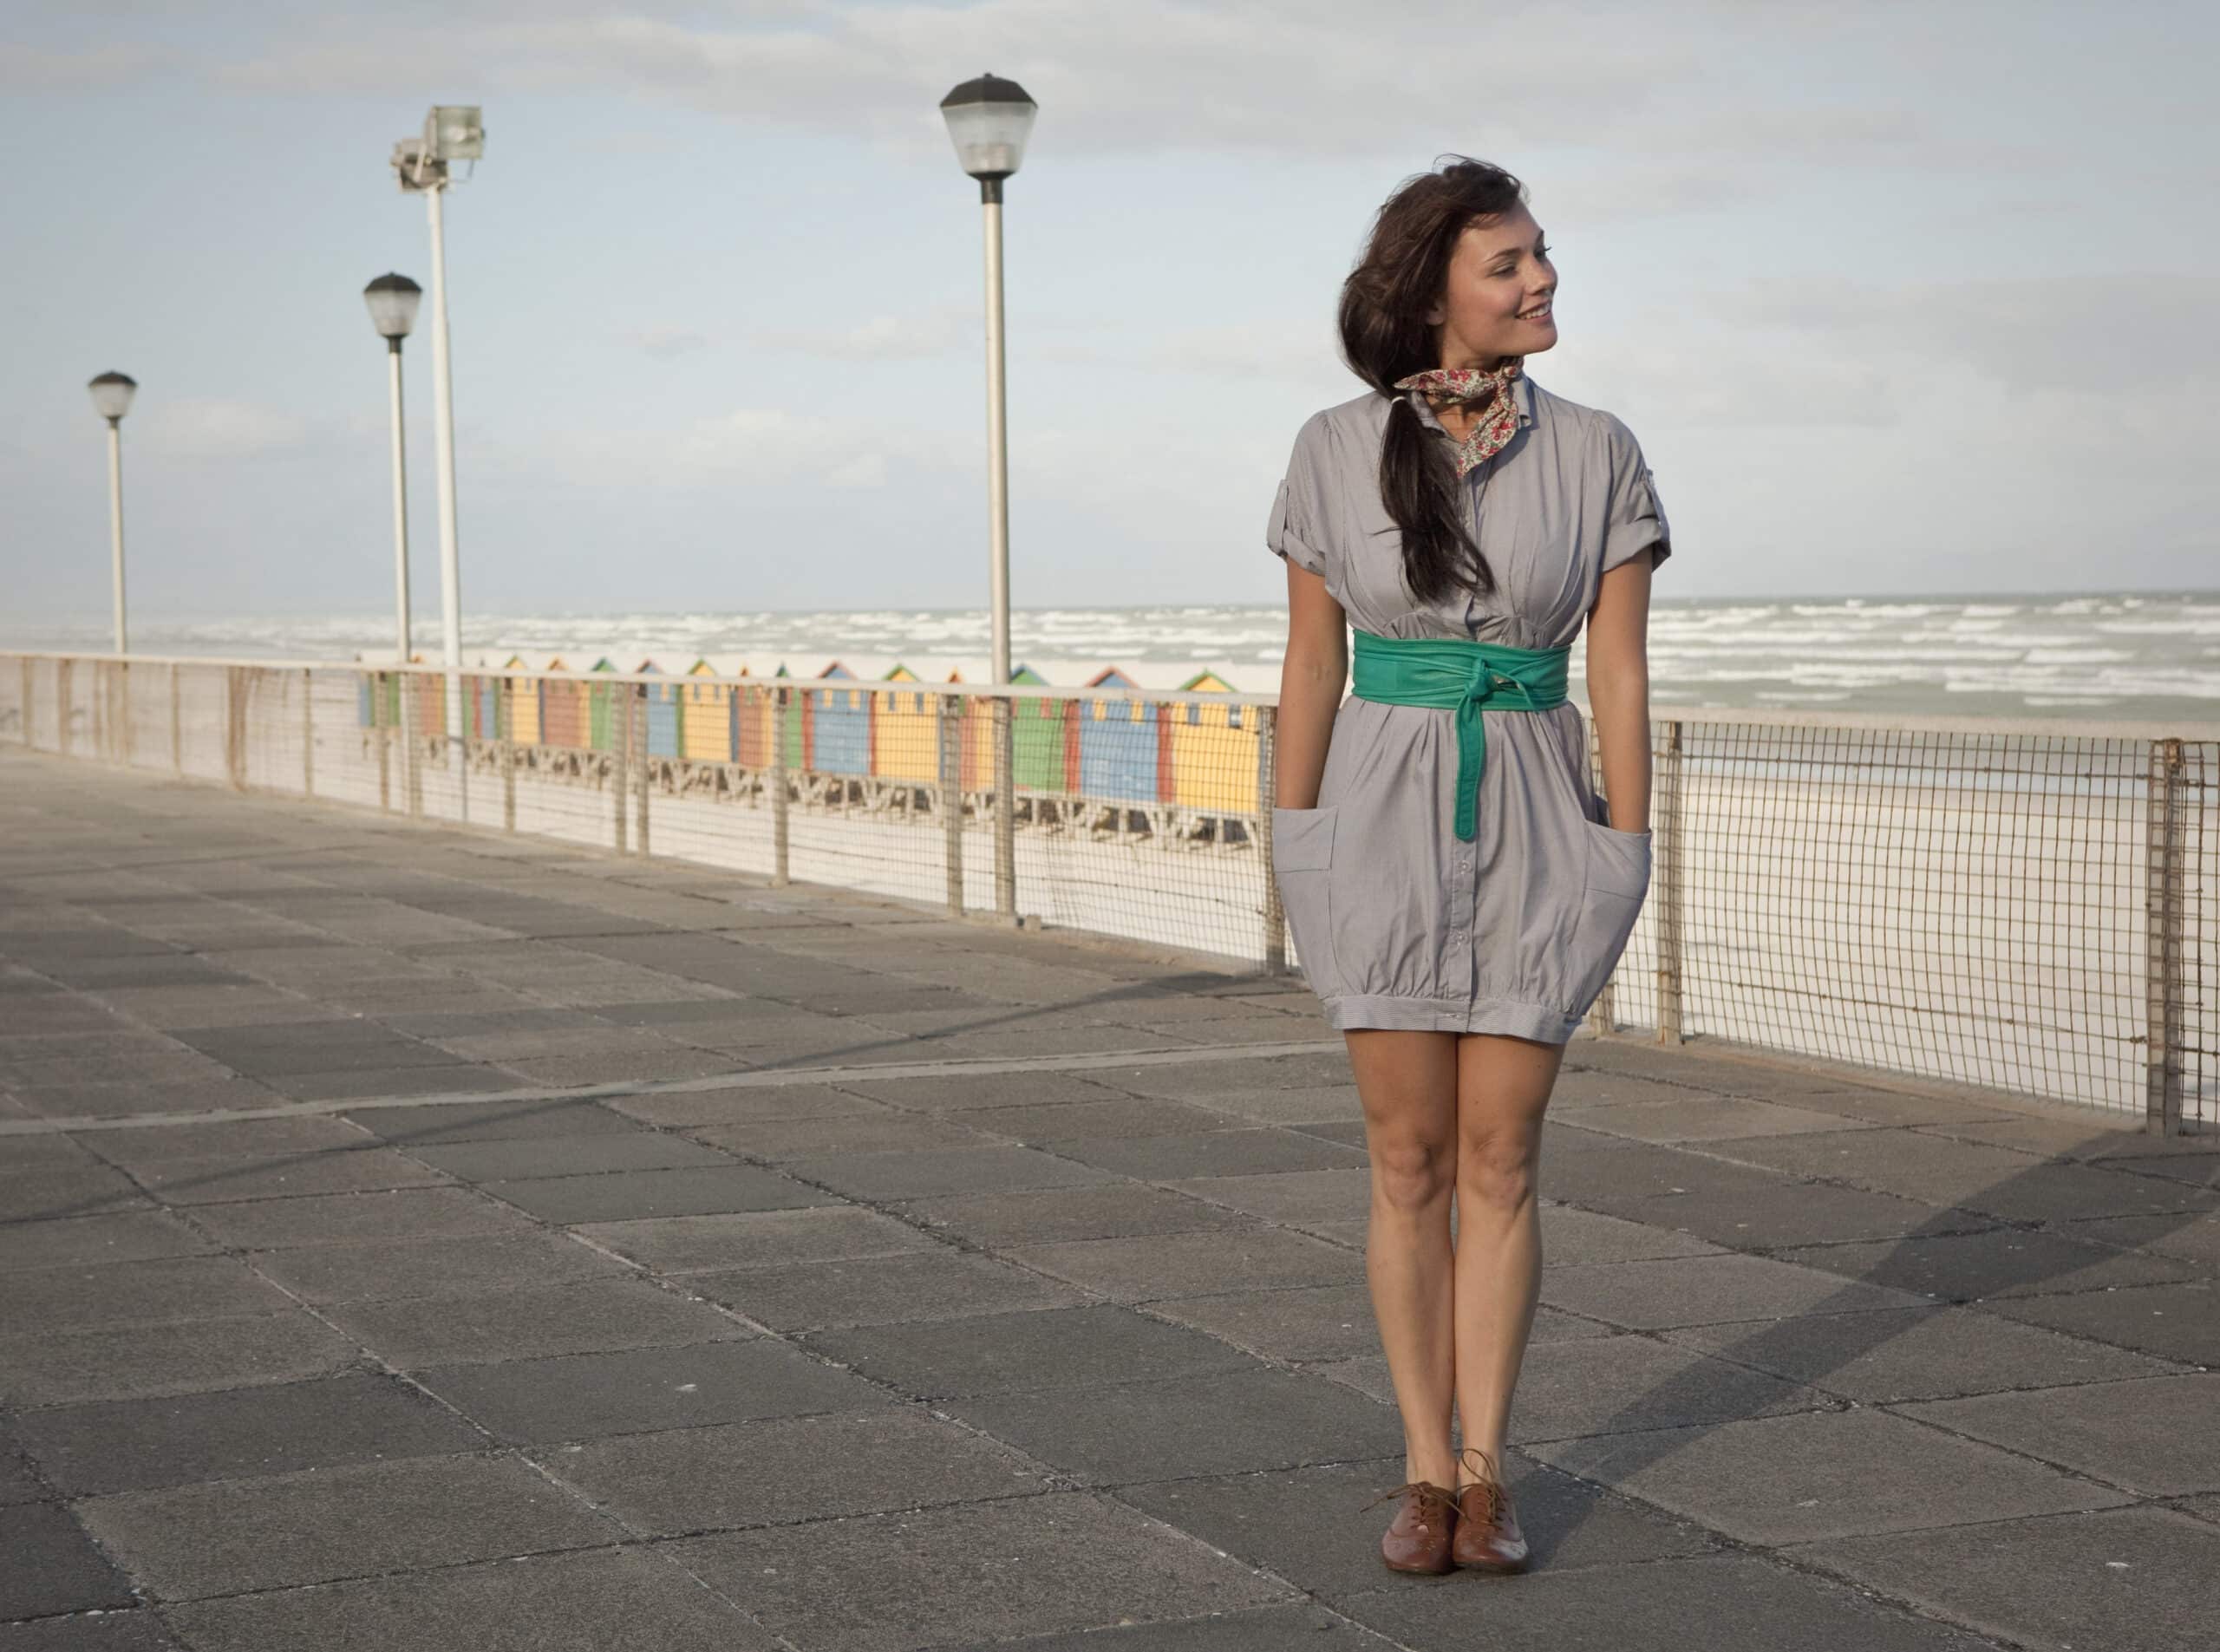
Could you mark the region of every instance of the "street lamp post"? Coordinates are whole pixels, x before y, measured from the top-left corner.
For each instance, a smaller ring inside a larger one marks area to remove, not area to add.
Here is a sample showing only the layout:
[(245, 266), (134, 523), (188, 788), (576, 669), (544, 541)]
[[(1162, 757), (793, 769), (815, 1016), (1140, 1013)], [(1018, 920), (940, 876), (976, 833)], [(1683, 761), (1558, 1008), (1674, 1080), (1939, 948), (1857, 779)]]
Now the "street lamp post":
[[(979, 180), (983, 217), (985, 264), (992, 675), (995, 684), (1007, 686), (1011, 677), (1009, 585), (1008, 460), (1002, 215), (1002, 181), (1018, 170), (1038, 107), (1016, 82), (988, 74), (955, 87), (940, 106), (963, 172)], [(1015, 917), (1012, 703), (1007, 695), (996, 697), (996, 910), (1007, 917)]]
[(376, 332), (388, 342), (391, 464), (394, 514), (396, 644), (399, 669), (395, 676), (404, 772), (410, 782), (403, 785), (408, 813), (415, 815), (421, 806), (414, 780), (416, 774), (413, 724), (414, 682), (406, 670), (413, 656), (402, 382), (402, 345), (415, 322), (421, 297), (421, 287), (409, 278), (389, 272), (371, 281), (362, 293)]
[(463, 718), (460, 606), (460, 583), (453, 410), (446, 287), (442, 202), (451, 181), (451, 162), (483, 157), (485, 135), (480, 109), (473, 106), (434, 106), (427, 116), (423, 134), (397, 142), (391, 160), (403, 193), (422, 193), (428, 200), (432, 254), (432, 331), (437, 474), (441, 518), (443, 664), (446, 670), (446, 726), (451, 750), (458, 754), (456, 778), (463, 818), (467, 819), (466, 726)]
[(97, 413), (108, 422), (111, 520), (112, 576), (114, 651), (119, 657), (127, 654), (120, 425), (132, 403), (136, 381), (119, 372), (106, 372), (89, 381), (88, 387)]

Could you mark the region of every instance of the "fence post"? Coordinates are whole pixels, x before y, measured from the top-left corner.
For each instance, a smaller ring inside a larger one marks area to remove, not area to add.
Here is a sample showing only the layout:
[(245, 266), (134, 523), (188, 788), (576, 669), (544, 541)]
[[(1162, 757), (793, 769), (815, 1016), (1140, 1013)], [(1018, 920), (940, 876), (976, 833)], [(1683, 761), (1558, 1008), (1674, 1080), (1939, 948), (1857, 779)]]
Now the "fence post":
[(2151, 1134), (2172, 1135), (2181, 1130), (2184, 1082), (2183, 1055), (2186, 1002), (2184, 934), (2186, 913), (2184, 867), (2184, 748), (2179, 738), (2155, 740), (2151, 743), (2147, 793), (2145, 873), (2147, 1034), (2145, 1068), (2145, 1126)]
[(27, 656), (20, 661), (20, 696), (23, 740), (26, 748), (36, 749), (34, 722), (34, 694), (36, 677), (32, 661)]
[(313, 669), (304, 667), (302, 671), (303, 695), (302, 720), (304, 793), (305, 797), (313, 797), (315, 793), (314, 775)]
[(779, 688), (772, 690), (772, 795), (774, 839), (773, 886), (785, 886), (789, 881), (789, 850), (787, 774), (786, 763), (787, 718), (787, 701), (792, 689)]
[(416, 688), (421, 680), (417, 675), (404, 671), (399, 675), (402, 741), (404, 790), (410, 819), (421, 818), (424, 812), (421, 732), (415, 727), (417, 713)]
[(495, 728), (500, 745), (499, 757), (503, 783), (503, 829), (513, 834), (516, 829), (516, 754), (513, 722), (513, 695), (506, 679), (495, 689)]
[(1677, 720), (1666, 723), (1663, 748), (1653, 767), (1653, 872), (1657, 885), (1658, 916), (1655, 926), (1657, 1041), (1677, 1046), (1684, 1038), (1684, 918), (1687, 865), (1683, 772), (1683, 724)]
[(628, 718), (637, 724), (633, 748), (635, 754), (634, 793), (635, 805), (634, 837), (637, 854), (643, 859), (650, 855), (650, 761), (648, 684), (633, 683), (628, 703)]
[(1273, 863), (1273, 817), (1276, 791), (1276, 706), (1264, 705), (1255, 708), (1258, 735), (1256, 827), (1253, 836), (1264, 885), (1263, 920), (1263, 968), (1268, 973), (1280, 973), (1286, 969), (1286, 931), (1283, 906)]
[(1007, 692), (995, 695), (993, 728), (995, 767), (994, 793), (996, 909), (998, 914), (1014, 920), (1016, 915), (1015, 851), (1014, 702)]
[(226, 669), (225, 758), (227, 780), (235, 790), (245, 789), (245, 727), (247, 689), (245, 674), (249, 668), (234, 666)]
[(115, 724), (120, 761), (126, 767), (132, 765), (133, 748), (130, 686), (130, 661), (126, 658), (117, 662), (118, 680), (115, 691)]
[(56, 691), (57, 752), (65, 757), (72, 754), (71, 711), (72, 708), (72, 661), (65, 659), (57, 663), (56, 672)]
[(391, 769), (395, 731), (383, 715), (385, 673), (364, 673), (362, 686), (369, 696), (369, 727), (376, 743), (378, 767), (378, 802), (381, 812), (391, 812)]
[(173, 772), (181, 776), (184, 772), (182, 748), (181, 692), (180, 667), (173, 660), (168, 669), (170, 735)]
[[(614, 849), (619, 855), (629, 852), (628, 788), (631, 780), (634, 741), (630, 699), (626, 696), (610, 706), (610, 721), (616, 723), (616, 749), (612, 755), (611, 790), (614, 795)], [(614, 698), (617, 689), (629, 686), (618, 684), (588, 692), (608, 692)]]
[(960, 917), (964, 911), (963, 804), (962, 771), (964, 696), (944, 693), (937, 697), (937, 722), (940, 807), (944, 819), (945, 894), (949, 912)]

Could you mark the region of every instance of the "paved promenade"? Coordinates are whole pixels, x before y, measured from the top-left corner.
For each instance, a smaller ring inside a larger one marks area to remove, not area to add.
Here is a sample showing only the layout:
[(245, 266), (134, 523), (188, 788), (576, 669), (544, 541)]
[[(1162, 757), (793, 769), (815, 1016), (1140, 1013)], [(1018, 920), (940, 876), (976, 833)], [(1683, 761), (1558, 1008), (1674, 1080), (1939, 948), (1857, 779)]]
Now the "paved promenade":
[(1544, 1164), (1548, 1275), (1514, 1427), (1514, 1481), (1539, 1564), (1525, 1579), (1398, 1578), (1375, 1559), (1401, 1449), (1362, 1283), (1366, 1157), (1345, 1055), (1298, 983), (1214, 973), (1131, 947), (996, 930), (859, 898), (493, 834), (431, 828), (0, 753), (0, 1651), (753, 1652), (1016, 1647), (1029, 1652), (1263, 1652), (1545, 1647), (1556, 1652), (2208, 1648), (2220, 1560), (2220, 1155), (2002, 1097), (1889, 1086), (1720, 1051), (1583, 1039), (1568, 1052)]

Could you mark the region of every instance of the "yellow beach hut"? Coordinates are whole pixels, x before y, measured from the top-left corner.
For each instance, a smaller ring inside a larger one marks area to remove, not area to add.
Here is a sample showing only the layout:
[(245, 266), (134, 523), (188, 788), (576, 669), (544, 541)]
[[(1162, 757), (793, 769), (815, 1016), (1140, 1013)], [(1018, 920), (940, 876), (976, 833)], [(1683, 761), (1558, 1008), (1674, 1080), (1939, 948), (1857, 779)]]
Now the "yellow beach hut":
[[(1168, 707), (1170, 760), (1173, 786), (1173, 801), (1183, 806), (1231, 813), (1251, 813), (1256, 809), (1258, 749), (1254, 708), (1224, 702), (1191, 702)], [(1179, 686), (1182, 692), (1234, 693), (1233, 685), (1207, 669)]]

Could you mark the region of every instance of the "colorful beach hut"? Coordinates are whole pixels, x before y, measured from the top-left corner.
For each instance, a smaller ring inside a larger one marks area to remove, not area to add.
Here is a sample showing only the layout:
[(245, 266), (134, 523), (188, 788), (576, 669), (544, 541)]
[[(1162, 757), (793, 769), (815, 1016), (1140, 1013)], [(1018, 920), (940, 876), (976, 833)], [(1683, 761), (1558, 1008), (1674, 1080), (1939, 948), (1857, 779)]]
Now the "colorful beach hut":
[[(1078, 722), (1077, 702), (1044, 697), (1013, 697), (1013, 770), (1015, 790), (1063, 795), (1076, 789)], [(1012, 671), (1012, 683), (1048, 686), (1048, 680), (1028, 666), (1020, 665)]]
[[(819, 774), (860, 776), (870, 774), (870, 694), (859, 689), (819, 689), (812, 693), (816, 702), (809, 767)], [(854, 674), (836, 660), (819, 673), (819, 682), (855, 682)]]
[[(541, 743), (541, 683), (536, 679), (511, 676), (504, 679), (500, 687), (506, 703), (507, 737), (516, 745), (536, 746)], [(504, 671), (528, 670), (532, 669), (521, 655), (513, 655), (504, 663)]]
[[(774, 681), (744, 681), (734, 688), (735, 761), (745, 767), (767, 770), (774, 767), (774, 742), (779, 737)], [(787, 715), (797, 744), (785, 759), (787, 767), (799, 767), (799, 734), (804, 712), (800, 707), (790, 707)], [(744, 666), (740, 675), (745, 680), (752, 675)], [(783, 665), (774, 676), (786, 676)]]
[(715, 669), (705, 659), (698, 659), (687, 671), (687, 681), (679, 692), (682, 695), (678, 730), (681, 754), (689, 761), (725, 763), (735, 761), (737, 747), (737, 705), (733, 687), (719, 680)]
[[(617, 719), (617, 708), (624, 695), (621, 685), (597, 682), (586, 685), (588, 746), (598, 752), (616, 749), (621, 742), (622, 725)], [(604, 656), (588, 668), (591, 674), (615, 675), (617, 669), (611, 661)]]
[(1139, 699), (1140, 684), (1115, 668), (1107, 668), (1088, 681), (1088, 688), (1132, 689), (1133, 699), (1094, 699), (1082, 703), (1079, 728), (1079, 792), (1090, 800), (1152, 804), (1168, 798), (1165, 761), (1169, 754), (1161, 748), (1159, 706)]
[[(874, 694), (871, 730), (871, 774), (883, 779), (931, 782), (939, 780), (937, 697), (917, 687), (908, 690), (879, 690)], [(918, 684), (922, 680), (906, 665), (897, 663), (882, 681), (892, 683)]]
[[(541, 743), (551, 748), (581, 750), (588, 746), (588, 719), (584, 685), (575, 678), (550, 678), (541, 679)], [(559, 656), (549, 661), (545, 669), (552, 673), (571, 669)]]
[[(1240, 705), (1221, 702), (1189, 702), (1167, 708), (1172, 715), (1168, 731), (1169, 764), (1172, 785), (1170, 800), (1182, 806), (1211, 812), (1247, 814), (1256, 809), (1258, 753), (1256, 718)], [(1183, 692), (1234, 693), (1233, 685), (1206, 669), (1179, 686)]]
[[(646, 752), (649, 756), (676, 757), (681, 755), (682, 690), (677, 683), (660, 680), (644, 686)], [(651, 659), (641, 661), (634, 674), (662, 678), (661, 670)]]

